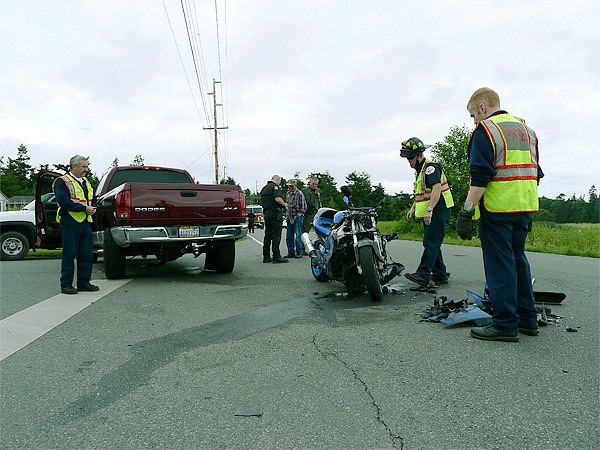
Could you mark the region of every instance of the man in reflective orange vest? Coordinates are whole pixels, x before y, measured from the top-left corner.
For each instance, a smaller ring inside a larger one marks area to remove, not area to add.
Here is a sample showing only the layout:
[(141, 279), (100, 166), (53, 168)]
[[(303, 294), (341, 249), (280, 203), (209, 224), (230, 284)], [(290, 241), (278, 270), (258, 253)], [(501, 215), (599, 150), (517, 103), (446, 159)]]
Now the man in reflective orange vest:
[(479, 234), (483, 255), (485, 274), (493, 306), (493, 322), (485, 327), (472, 328), (471, 335), (476, 339), (515, 342), (519, 340), (519, 332), (533, 336), (538, 335), (537, 312), (534, 302), (530, 268), (525, 252), (525, 242), (532, 225), (531, 213), (538, 210), (538, 183), (543, 174), (538, 163), (538, 140), (534, 131), (521, 120), (501, 109), (499, 95), (490, 88), (480, 88), (473, 93), (467, 105), (468, 110), (476, 125), (468, 145), (470, 172), (470, 187), (464, 206), (459, 212), (456, 224), (457, 232), (462, 239), (472, 239), (472, 220), (478, 205), (480, 214)]
[[(96, 203), (91, 185), (84, 175), (89, 169), (87, 158), (77, 155), (70, 159), (70, 172), (56, 179), (54, 183), (54, 191), (58, 207), (56, 220), (60, 223), (63, 250), (62, 254), (61, 277), (61, 294), (76, 294), (80, 291), (98, 291), (98, 286), (90, 284), (93, 262), (93, 238), (90, 224), (96, 211)], [(77, 261), (77, 288), (73, 287), (75, 258)]]
[(432, 282), (436, 284), (448, 284), (448, 276), (442, 255), (441, 247), (450, 217), (450, 210), (454, 205), (453, 198), (445, 175), (441, 165), (425, 158), (423, 152), (431, 145), (425, 145), (417, 136), (402, 142), (400, 153), (401, 157), (406, 158), (411, 166), (415, 171), (414, 202), (407, 215), (407, 220), (411, 221), (413, 217), (423, 220), (424, 225), (423, 252), (420, 263), (415, 273), (404, 274), (406, 278), (422, 286), (427, 286)]

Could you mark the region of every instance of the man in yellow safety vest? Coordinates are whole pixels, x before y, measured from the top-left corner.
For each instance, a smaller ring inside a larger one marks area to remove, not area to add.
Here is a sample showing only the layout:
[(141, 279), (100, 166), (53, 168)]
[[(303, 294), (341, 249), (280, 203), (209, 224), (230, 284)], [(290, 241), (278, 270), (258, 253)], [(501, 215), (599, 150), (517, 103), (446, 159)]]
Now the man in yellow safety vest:
[(520, 119), (501, 109), (499, 95), (490, 88), (480, 88), (473, 93), (466, 107), (476, 126), (468, 145), (470, 173), (470, 187), (464, 206), (459, 212), (456, 224), (456, 230), (462, 239), (472, 239), (472, 218), (480, 213), (479, 235), (481, 242), (486, 280), (493, 306), (492, 323), (484, 327), (472, 328), (471, 335), (476, 339), (515, 342), (519, 340), (519, 332), (532, 336), (538, 335), (537, 312), (534, 302), (530, 268), (525, 252), (525, 242), (532, 225), (531, 213), (538, 210), (538, 183), (543, 174), (538, 163), (538, 140), (535, 132)]
[(402, 142), (400, 153), (401, 157), (406, 158), (411, 166), (415, 170), (414, 201), (407, 215), (407, 220), (411, 221), (413, 217), (423, 220), (424, 225), (423, 252), (420, 263), (415, 273), (405, 273), (406, 278), (422, 286), (427, 286), (432, 283), (439, 284), (448, 284), (448, 276), (442, 255), (441, 247), (450, 217), (450, 210), (454, 205), (453, 198), (445, 175), (441, 165), (425, 158), (423, 152), (431, 145), (425, 145), (417, 136)]
[[(56, 219), (60, 224), (63, 250), (62, 251), (61, 278), (61, 294), (76, 294), (80, 291), (97, 291), (99, 287), (90, 283), (93, 263), (93, 238), (90, 224), (96, 211), (96, 205), (92, 186), (84, 175), (89, 169), (87, 158), (77, 155), (70, 159), (70, 171), (55, 180), (53, 187), (58, 207)], [(75, 264), (75, 258), (77, 262), (77, 288), (73, 287)]]

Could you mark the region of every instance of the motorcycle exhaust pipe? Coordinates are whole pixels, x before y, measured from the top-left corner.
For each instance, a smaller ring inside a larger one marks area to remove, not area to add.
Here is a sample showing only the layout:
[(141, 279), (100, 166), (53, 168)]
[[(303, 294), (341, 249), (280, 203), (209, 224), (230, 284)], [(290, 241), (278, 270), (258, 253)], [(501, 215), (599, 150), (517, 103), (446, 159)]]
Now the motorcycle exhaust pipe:
[(309, 235), (308, 233), (304, 233), (301, 235), (301, 239), (305, 247), (305, 249), (311, 259), (315, 261), (315, 262), (319, 268), (323, 268), (323, 265), (313, 245)]
[(309, 234), (305, 232), (301, 235), (301, 239), (305, 247), (306, 252), (310, 255), (313, 253), (316, 255), (316, 251), (314, 247), (310, 238)]

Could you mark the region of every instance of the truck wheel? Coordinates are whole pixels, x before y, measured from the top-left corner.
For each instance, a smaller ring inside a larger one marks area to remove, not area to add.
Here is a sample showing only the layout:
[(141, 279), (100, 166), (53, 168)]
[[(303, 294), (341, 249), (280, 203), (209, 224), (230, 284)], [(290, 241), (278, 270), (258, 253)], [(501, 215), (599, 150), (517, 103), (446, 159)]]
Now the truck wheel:
[(112, 236), (110, 229), (104, 231), (104, 253), (103, 251), (104, 268), (107, 279), (119, 279), (124, 277), (126, 272), (125, 263), (125, 256), (122, 248), (117, 245)]
[(29, 251), (30, 245), (28, 239), (22, 233), (14, 231), (8, 231), (10, 232), (2, 233), (0, 247), (0, 259), (6, 261), (14, 261), (23, 259)]
[(382, 298), (382, 289), (373, 253), (373, 249), (369, 246), (359, 247), (359, 255), (360, 263), (363, 273), (363, 280), (369, 295), (373, 301), (380, 301)]
[(206, 253), (205, 266), (205, 270), (213, 270), (219, 273), (231, 273), (233, 270), (235, 262), (235, 242), (232, 240), (212, 244)]

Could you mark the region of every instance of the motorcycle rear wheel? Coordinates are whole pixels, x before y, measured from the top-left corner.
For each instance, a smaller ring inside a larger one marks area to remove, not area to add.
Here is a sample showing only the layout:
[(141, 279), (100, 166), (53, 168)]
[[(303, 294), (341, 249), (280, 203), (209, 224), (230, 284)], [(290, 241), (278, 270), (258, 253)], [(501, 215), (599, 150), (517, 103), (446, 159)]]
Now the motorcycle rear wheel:
[(376, 266), (372, 248), (368, 246), (358, 248), (359, 251), (360, 265), (362, 269), (364, 283), (370, 298), (374, 301), (382, 301), (382, 289), (379, 274)]

